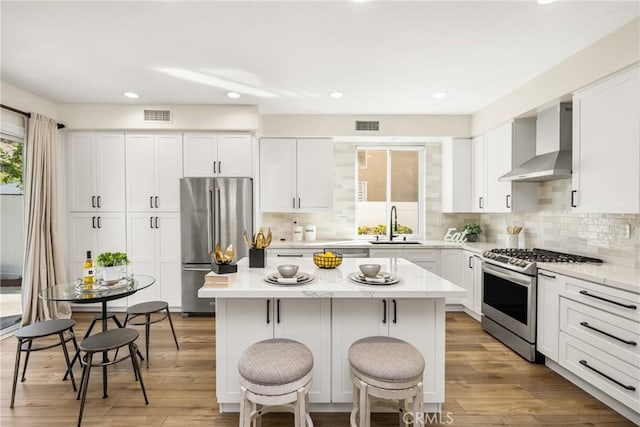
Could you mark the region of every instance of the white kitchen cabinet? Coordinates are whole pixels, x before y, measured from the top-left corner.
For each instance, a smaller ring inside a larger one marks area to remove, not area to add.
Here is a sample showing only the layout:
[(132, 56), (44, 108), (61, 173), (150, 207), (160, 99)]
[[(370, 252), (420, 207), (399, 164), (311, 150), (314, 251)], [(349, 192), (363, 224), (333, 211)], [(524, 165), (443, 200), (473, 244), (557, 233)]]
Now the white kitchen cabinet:
[(333, 143), (331, 139), (262, 138), (260, 142), (260, 200), (262, 212), (315, 212), (330, 211), (333, 206), (333, 189), (334, 185), (333, 166)]
[(129, 272), (136, 274), (146, 274), (155, 278), (155, 283), (149, 287), (134, 294), (128, 298), (128, 304), (132, 305), (141, 302), (160, 299), (167, 302), (172, 309), (179, 308), (181, 304), (181, 263), (180, 240), (180, 214), (159, 212), (151, 213), (127, 213), (127, 253), (130, 261)]
[(556, 273), (549, 272), (540, 270), (538, 273), (537, 288), (537, 335), (536, 340), (537, 350), (544, 355), (554, 361), (558, 362), (559, 336), (559, 320), (560, 310), (559, 305), (560, 301), (559, 297), (562, 285), (562, 279), (558, 279)]
[(332, 347), (333, 351), (332, 372), (332, 402), (343, 403), (351, 403), (353, 387), (349, 372), (348, 351), (352, 343), (361, 338), (378, 335), (395, 337), (412, 343), (424, 355), (426, 367), (424, 374), (424, 401), (427, 403), (444, 401), (444, 358), (435, 355), (441, 353), (432, 349), (444, 348), (444, 334), (438, 332), (444, 326), (437, 323), (444, 320), (444, 301), (429, 299), (369, 299), (334, 299), (332, 305)]
[(472, 212), (484, 212), (486, 205), (486, 170), (485, 147), (484, 136), (480, 135), (472, 139), (471, 146), (471, 170), (472, 174), (471, 193), (471, 206)]
[(381, 248), (377, 247), (375, 248), (369, 249), (369, 257), (374, 258), (404, 258), (417, 265), (435, 274), (440, 275), (440, 257), (441, 249), (413, 248)]
[(70, 132), (68, 139), (68, 152), (69, 210), (73, 212), (91, 211), (96, 212), (108, 212), (125, 211), (125, 155), (124, 134), (120, 132)]
[(538, 184), (534, 182), (500, 182), (499, 178), (535, 155), (535, 142), (536, 130), (535, 119), (517, 119), (491, 130), (484, 135), (485, 180), (486, 202), (482, 211), (489, 213), (512, 213), (535, 212), (538, 207)]
[(571, 197), (572, 211), (584, 213), (640, 213), (640, 119), (640, 68), (635, 67), (575, 93), (573, 100), (573, 144), (572, 155), (573, 161), (572, 190)]
[(216, 390), (219, 403), (240, 403), (240, 386), (237, 364), (243, 352), (251, 345), (259, 341), (272, 338), (289, 338), (305, 344), (311, 351), (314, 357), (313, 380), (309, 394), (311, 402), (327, 403), (331, 402), (331, 378), (327, 374), (331, 369), (331, 299), (289, 299), (267, 298), (234, 299), (218, 298), (216, 302), (216, 348), (225, 350), (217, 353), (216, 366), (217, 378)]
[(184, 140), (183, 147), (184, 177), (252, 177), (252, 136), (248, 134), (229, 134), (185, 132), (183, 136)]
[(460, 286), (467, 290), (467, 295), (458, 302), (468, 310), (464, 310), (473, 317), (479, 320), (481, 315), (482, 283), (482, 261), (478, 255), (471, 251), (463, 250), (462, 253), (461, 279)]
[(461, 212), (472, 212), (472, 144), (470, 139), (462, 139), (456, 138), (442, 143), (442, 212), (452, 213)]
[(141, 212), (176, 212), (180, 210), (180, 178), (182, 178), (182, 135), (178, 133), (149, 134), (145, 133), (127, 133), (125, 138), (126, 154), (126, 170), (127, 210)]
[[(442, 249), (440, 257), (440, 276), (449, 281), (457, 285), (462, 286), (463, 274), (463, 268), (464, 259), (462, 249)], [(447, 304), (464, 304), (466, 297), (461, 299), (455, 298), (447, 298)]]

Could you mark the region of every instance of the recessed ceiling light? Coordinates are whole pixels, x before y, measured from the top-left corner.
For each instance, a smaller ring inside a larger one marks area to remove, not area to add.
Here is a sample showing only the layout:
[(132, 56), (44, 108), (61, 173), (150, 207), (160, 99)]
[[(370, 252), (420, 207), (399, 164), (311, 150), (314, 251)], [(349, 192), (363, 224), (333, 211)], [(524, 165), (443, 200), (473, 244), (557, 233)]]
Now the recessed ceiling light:
[(343, 93), (338, 91), (335, 91), (330, 93), (330, 97), (337, 99), (341, 98), (343, 97)]
[(447, 93), (445, 92), (437, 92), (432, 95), (432, 97), (435, 99), (439, 99), (443, 98), (447, 96)]
[(122, 94), (126, 97), (134, 99), (139, 98), (139, 95), (133, 92), (125, 92)]
[(231, 92), (227, 92), (226, 94), (229, 98), (233, 98), (235, 99), (240, 97), (240, 94), (237, 92), (229, 91)]
[(556, 1), (557, 0), (537, 0), (537, 3), (541, 5), (545, 5), (550, 4)]

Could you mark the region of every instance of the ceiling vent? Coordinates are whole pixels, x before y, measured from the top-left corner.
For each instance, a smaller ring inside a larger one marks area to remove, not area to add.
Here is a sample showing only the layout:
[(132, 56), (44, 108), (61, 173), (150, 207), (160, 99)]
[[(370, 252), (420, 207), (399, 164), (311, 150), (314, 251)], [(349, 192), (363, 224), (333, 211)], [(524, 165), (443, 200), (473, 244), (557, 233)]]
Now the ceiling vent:
[(379, 131), (379, 121), (355, 121), (355, 130), (358, 131)]
[(144, 123), (172, 123), (172, 111), (168, 109), (144, 109)]

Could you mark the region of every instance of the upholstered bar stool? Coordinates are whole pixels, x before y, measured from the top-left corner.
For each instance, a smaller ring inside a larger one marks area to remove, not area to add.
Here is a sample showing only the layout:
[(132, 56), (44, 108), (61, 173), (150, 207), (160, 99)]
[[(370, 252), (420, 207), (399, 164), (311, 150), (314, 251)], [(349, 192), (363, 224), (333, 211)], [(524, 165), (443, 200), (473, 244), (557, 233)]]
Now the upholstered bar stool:
[(311, 385), (313, 362), (313, 356), (310, 350), (302, 343), (288, 339), (269, 339), (253, 344), (244, 352), (239, 361), (238, 368), (240, 376), (241, 392), (240, 417), (239, 423), (240, 427), (249, 427), (255, 419), (259, 424), (261, 416), (267, 413), (277, 411), (286, 411), (294, 413), (295, 427), (314, 426), (308, 412), (308, 391)]
[[(425, 364), (422, 354), (412, 345), (397, 338), (381, 336), (374, 336), (361, 339), (353, 343), (349, 349), (348, 354), (351, 375), (354, 388), (353, 400), (354, 408), (351, 413), (350, 421), (352, 426), (366, 427), (370, 425), (370, 396), (381, 399), (398, 401), (397, 406), (385, 401), (385, 406), (390, 406), (399, 411), (401, 425), (406, 426), (408, 421), (413, 421), (415, 425), (423, 425), (422, 415), (415, 415), (424, 413), (423, 390), (423, 376)], [(407, 402), (412, 401), (412, 417), (403, 417), (407, 410)], [(358, 423), (356, 423), (356, 414), (358, 414)]]
[[(30, 353), (47, 349), (58, 346), (62, 347), (67, 368), (67, 372), (71, 373), (71, 379), (74, 391), (77, 390), (70, 363), (68, 351), (66, 345), (67, 341), (72, 341), (76, 352), (78, 348), (73, 329), (76, 321), (69, 319), (55, 319), (31, 324), (21, 328), (14, 334), (18, 341), (15, 364), (11, 400), (10, 407), (13, 408), (15, 396), (17, 380), (22, 352), (26, 352), (26, 355), (21, 378), (21, 382), (25, 382), (25, 375), (29, 359)], [(35, 339), (51, 336), (58, 335), (59, 341), (39, 347), (34, 347), (33, 343)], [(62, 379), (66, 379), (66, 375)]]
[[(151, 301), (133, 305), (127, 308), (124, 326), (131, 325), (145, 325), (145, 340), (146, 362), (147, 369), (149, 366), (149, 347), (150, 325), (168, 318), (176, 347), (179, 351), (179, 347), (167, 302), (161, 301)], [(150, 315), (158, 313), (161, 317), (154, 319)], [(142, 316), (144, 320), (134, 322), (133, 320)]]

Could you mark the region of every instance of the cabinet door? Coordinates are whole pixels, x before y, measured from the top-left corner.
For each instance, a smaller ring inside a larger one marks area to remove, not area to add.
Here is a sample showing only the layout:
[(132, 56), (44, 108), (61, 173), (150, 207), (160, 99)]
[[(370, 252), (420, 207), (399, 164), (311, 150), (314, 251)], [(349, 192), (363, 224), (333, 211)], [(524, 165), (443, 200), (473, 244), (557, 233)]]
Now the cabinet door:
[(214, 176), (214, 165), (217, 172), (217, 160), (217, 135), (214, 133), (184, 133), (183, 154), (184, 177), (210, 177)]
[(296, 175), (296, 141), (292, 139), (269, 139), (260, 140), (260, 203), (262, 212), (290, 212), (296, 210), (298, 206), (295, 187)]
[(395, 337), (413, 344), (423, 355), (426, 367), (424, 373), (424, 402), (444, 402), (445, 338), (444, 334), (445, 328), (445, 306), (444, 299), (404, 299), (391, 299), (389, 306), (389, 336)]
[(441, 249), (417, 249), (405, 248), (402, 255), (408, 260), (421, 267), (435, 274), (440, 275), (441, 271), (440, 267)]
[(640, 213), (640, 120), (640, 96), (640, 69), (636, 68), (576, 94), (573, 101), (573, 162), (572, 193), (573, 211), (592, 213)]
[(154, 221), (156, 237), (156, 251), (157, 257), (156, 270), (158, 278), (156, 284), (159, 290), (160, 298), (164, 301), (168, 302), (170, 307), (177, 308), (181, 306), (181, 260), (180, 217), (180, 213), (158, 213)]
[(314, 356), (313, 379), (312, 386), (309, 394), (311, 402), (318, 402), (329, 403), (331, 399), (331, 378), (328, 374), (331, 370), (331, 299), (310, 299), (274, 299), (276, 314), (275, 312), (274, 338), (289, 338), (303, 343), (310, 349)]
[(216, 298), (216, 395), (219, 403), (240, 403), (240, 387), (238, 369), (238, 362), (243, 352), (252, 344), (273, 337), (273, 305), (271, 299), (252, 299), (244, 298), (234, 299)]
[(463, 251), (462, 265), (460, 266), (461, 276), (460, 286), (464, 288), (467, 292), (466, 296), (460, 299), (460, 303), (472, 311), (474, 309), (473, 305), (475, 296), (474, 291), (474, 256), (472, 252), (468, 251)]
[(89, 213), (75, 213), (70, 215), (69, 222), (69, 250), (70, 272), (69, 279), (74, 280), (77, 278), (82, 278), (83, 272), (83, 264), (86, 257), (86, 252), (90, 250), (94, 259), (98, 254), (98, 235), (96, 215)]
[(180, 134), (158, 134), (154, 136), (154, 173), (155, 189), (153, 194), (158, 197), (157, 202), (154, 198), (154, 205), (157, 210), (164, 212), (176, 212), (180, 210), (180, 178), (182, 178), (182, 138)]
[(126, 148), (126, 176), (127, 198), (127, 209), (130, 211), (149, 211), (154, 209), (153, 198), (156, 195), (154, 187), (154, 143), (152, 134), (131, 134), (127, 133), (125, 142)]
[(511, 171), (512, 167), (512, 123), (510, 122), (488, 132), (485, 136), (486, 164), (486, 177), (487, 181), (486, 188), (486, 207), (483, 212), (511, 212), (510, 207), (513, 201), (511, 198), (511, 182), (499, 182), (499, 177)]
[(442, 143), (442, 211), (450, 213), (455, 212), (471, 212), (472, 194), (471, 140), (457, 138), (450, 141), (446, 141)]
[(218, 139), (217, 159), (219, 163), (217, 168), (218, 176), (227, 177), (252, 177), (252, 135), (232, 135), (219, 134)]
[(389, 301), (381, 299), (332, 299), (332, 350), (333, 354), (332, 361), (332, 402), (341, 402), (352, 403), (352, 387), (348, 359), (348, 351), (352, 343), (362, 338), (369, 336), (388, 335), (389, 322), (388, 307)]
[(68, 160), (69, 200), (69, 207), (70, 211), (90, 211), (96, 207), (96, 195), (94, 171), (95, 169), (95, 135), (92, 133), (78, 132), (69, 133), (68, 146), (69, 153)]
[(474, 287), (473, 306), (472, 310), (479, 316), (481, 315), (481, 309), (483, 289), (483, 276), (482, 267), (483, 261), (479, 256), (475, 255), (473, 260), (474, 272), (473, 270), (474, 280)]
[(95, 169), (97, 204), (101, 211), (125, 211), (125, 145), (123, 133), (97, 133), (95, 139), (96, 146), (95, 151), (96, 160)]
[(560, 292), (563, 285), (555, 273), (549, 273), (541, 271), (538, 273), (537, 288), (537, 350), (554, 361), (559, 361), (559, 340), (560, 318)]
[(298, 209), (305, 211), (330, 211), (333, 207), (333, 191), (334, 185), (333, 162), (333, 142), (329, 139), (300, 139), (297, 143), (297, 203)]
[(156, 218), (150, 213), (129, 213), (127, 216), (127, 232), (128, 238), (127, 253), (130, 261), (129, 272), (134, 274), (143, 274), (151, 276), (155, 278), (156, 282), (149, 287), (134, 294), (128, 298), (129, 305), (151, 300), (157, 300), (159, 294), (158, 289), (159, 283), (159, 279), (156, 268), (156, 232), (154, 220)]
[(485, 192), (486, 188), (486, 177), (485, 168), (486, 170), (485, 145), (484, 136), (479, 136), (472, 139), (471, 149), (472, 163), (472, 202), (471, 204), (472, 212), (484, 212), (486, 204), (486, 196)]

